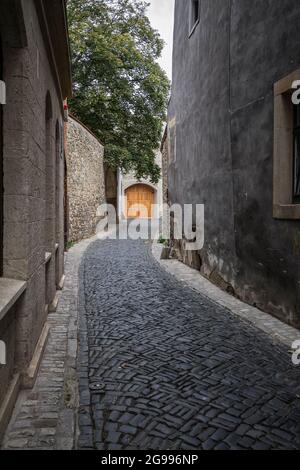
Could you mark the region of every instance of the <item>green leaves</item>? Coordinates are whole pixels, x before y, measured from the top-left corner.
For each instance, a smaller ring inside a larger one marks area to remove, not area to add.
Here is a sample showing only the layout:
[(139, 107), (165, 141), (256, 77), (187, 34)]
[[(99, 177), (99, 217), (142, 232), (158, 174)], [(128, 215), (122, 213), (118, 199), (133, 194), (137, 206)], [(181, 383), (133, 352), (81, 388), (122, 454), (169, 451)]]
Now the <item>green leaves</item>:
[(69, 0), (68, 5), (70, 34), (72, 54), (74, 85), (74, 96), (70, 103), (71, 111), (95, 133), (105, 145), (105, 160), (111, 167), (119, 167), (125, 172), (133, 170), (138, 178), (149, 178), (154, 182), (158, 182), (160, 171), (156, 164), (154, 151), (159, 147), (163, 122), (165, 118), (169, 89), (169, 81), (157, 62), (163, 47), (163, 42), (156, 31), (152, 29), (149, 21), (145, 14), (147, 5), (143, 0)]

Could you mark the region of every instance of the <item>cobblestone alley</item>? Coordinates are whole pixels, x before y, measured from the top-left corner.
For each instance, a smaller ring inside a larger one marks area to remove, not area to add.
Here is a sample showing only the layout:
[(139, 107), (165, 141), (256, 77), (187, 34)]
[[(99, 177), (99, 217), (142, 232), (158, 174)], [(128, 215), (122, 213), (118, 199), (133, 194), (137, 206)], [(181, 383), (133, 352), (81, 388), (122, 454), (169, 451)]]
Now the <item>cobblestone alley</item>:
[(140, 241), (105, 240), (94, 242), (87, 250), (81, 268), (81, 313), (79, 375), (80, 379), (80, 399), (79, 422), (81, 434), (79, 441), (79, 448), (113, 449), (300, 449), (300, 396), (299, 369), (293, 366), (287, 348), (253, 327), (235, 318), (226, 310), (209, 301), (179, 282), (163, 270), (152, 256), (149, 243)]

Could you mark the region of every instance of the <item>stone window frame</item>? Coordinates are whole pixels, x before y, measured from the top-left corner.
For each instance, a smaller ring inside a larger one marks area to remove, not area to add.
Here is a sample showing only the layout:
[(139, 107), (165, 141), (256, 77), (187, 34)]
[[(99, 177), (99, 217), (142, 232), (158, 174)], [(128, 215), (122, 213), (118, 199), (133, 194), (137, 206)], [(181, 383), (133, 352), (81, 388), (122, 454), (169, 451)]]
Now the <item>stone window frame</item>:
[(293, 201), (293, 147), (294, 143), (293, 136), (293, 111), (292, 94), (295, 90), (292, 83), (300, 79), (300, 68), (292, 73), (275, 83), (274, 88), (274, 146), (273, 169), (273, 216), (275, 219), (296, 220), (300, 220), (300, 204)]

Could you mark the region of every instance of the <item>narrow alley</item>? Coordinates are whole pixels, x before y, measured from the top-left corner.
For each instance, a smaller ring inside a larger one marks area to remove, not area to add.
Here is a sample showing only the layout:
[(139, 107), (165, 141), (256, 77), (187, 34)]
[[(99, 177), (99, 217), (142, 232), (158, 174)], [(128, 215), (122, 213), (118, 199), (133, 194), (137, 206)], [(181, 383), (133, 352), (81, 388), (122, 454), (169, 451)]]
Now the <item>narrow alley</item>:
[(125, 240), (104, 240), (94, 242), (87, 250), (81, 268), (82, 298), (86, 312), (82, 317), (79, 360), (80, 398), (79, 422), (81, 434), (79, 448), (112, 449), (283, 449), (300, 448), (300, 395), (299, 372), (293, 367), (287, 348), (273, 342), (267, 335), (233, 317), (228, 311), (203, 298), (177, 281), (162, 269), (152, 256), (148, 242)]
[[(298, 449), (300, 445), (300, 388), (298, 367), (293, 366), (289, 349), (289, 339), (280, 342), (271, 332), (283, 330), (282, 323), (275, 319), (268, 320), (267, 333), (234, 315), (231, 311), (195, 291), (166, 271), (155, 258), (151, 241), (135, 240), (107, 240), (94, 237), (76, 244), (67, 254), (65, 289), (60, 293), (58, 310), (49, 315), (50, 333), (34, 388), (21, 392), (3, 443), (2, 449), (69, 450), (73, 449), (122, 450), (138, 449), (159, 450), (244, 449)], [(193, 278), (201, 275), (177, 261), (173, 261), (181, 274), (185, 268)], [(286, 326), (286, 334), (297, 334), (297, 330)]]
[(300, 0), (239, 0), (0, 0), (0, 451), (70, 451), (69, 456), (88, 455), (99, 465), (122, 465), (131, 469), (144, 465), (196, 465), (216, 451), (247, 451), (300, 450)]

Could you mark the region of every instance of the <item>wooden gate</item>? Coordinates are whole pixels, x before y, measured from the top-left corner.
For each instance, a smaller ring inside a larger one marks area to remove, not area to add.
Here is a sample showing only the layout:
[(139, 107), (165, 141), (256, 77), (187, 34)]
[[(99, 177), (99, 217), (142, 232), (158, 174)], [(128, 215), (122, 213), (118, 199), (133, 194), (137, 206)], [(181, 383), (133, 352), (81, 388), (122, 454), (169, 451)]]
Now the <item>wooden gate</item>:
[(126, 206), (125, 213), (127, 218), (151, 218), (153, 215), (154, 195), (154, 190), (150, 186), (143, 184), (137, 184), (130, 187), (125, 191), (126, 201), (127, 201)]

